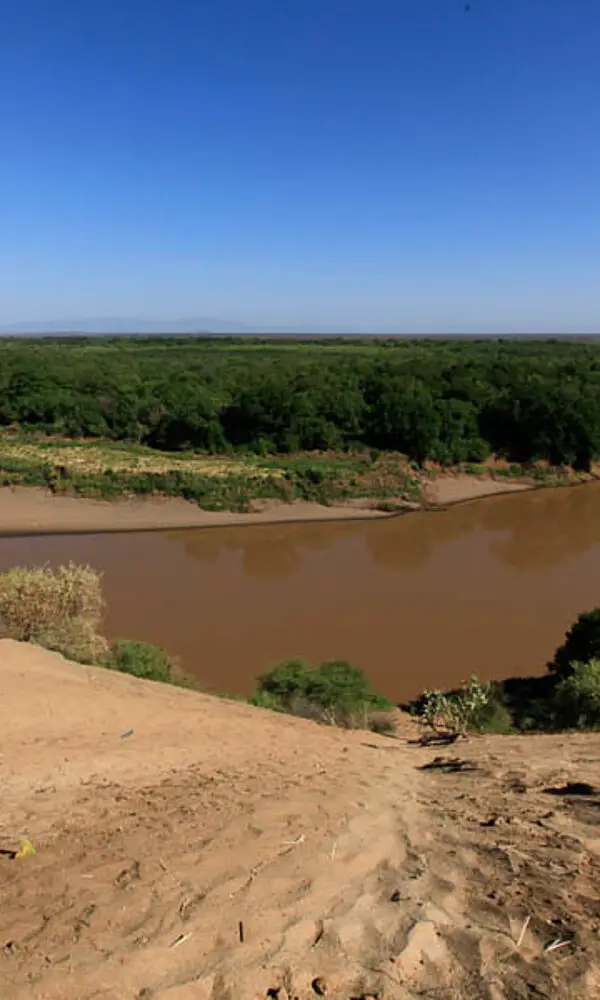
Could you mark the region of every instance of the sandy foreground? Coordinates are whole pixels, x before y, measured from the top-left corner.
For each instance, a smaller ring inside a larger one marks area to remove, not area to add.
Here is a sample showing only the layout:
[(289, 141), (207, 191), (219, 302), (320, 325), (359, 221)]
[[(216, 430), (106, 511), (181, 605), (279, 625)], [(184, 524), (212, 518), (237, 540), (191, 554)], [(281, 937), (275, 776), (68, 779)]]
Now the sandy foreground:
[[(271, 501), (258, 504), (253, 512), (207, 511), (195, 504), (179, 498), (158, 497), (148, 498), (131, 498), (109, 501), (55, 495), (41, 488), (3, 487), (0, 491), (0, 533), (50, 533), (168, 529), (266, 523), (333, 520), (386, 517), (390, 514), (376, 509), (374, 500), (348, 501), (341, 505), (327, 506), (301, 501), (288, 504)], [(427, 502), (437, 505), (449, 504), (502, 492), (509, 492), (530, 488), (527, 484), (465, 476), (442, 477), (426, 486)]]
[[(0, 995), (3, 1000), (208, 1000), (398, 998), (506, 1000), (600, 997), (600, 793), (561, 795), (567, 781), (599, 782), (600, 736), (490, 737), (429, 749), (415, 743), (416, 725), (400, 716), (398, 739), (342, 731), (64, 661), (59, 655), (5, 640), (0, 643)], [(12, 859), (21, 837), (29, 837), (38, 849), (35, 857)]]

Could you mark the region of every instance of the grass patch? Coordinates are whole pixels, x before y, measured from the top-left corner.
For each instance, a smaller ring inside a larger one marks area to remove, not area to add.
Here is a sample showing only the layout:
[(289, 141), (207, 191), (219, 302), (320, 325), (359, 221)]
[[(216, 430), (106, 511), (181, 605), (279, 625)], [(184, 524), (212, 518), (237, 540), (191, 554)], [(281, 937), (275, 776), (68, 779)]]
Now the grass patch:
[(256, 457), (224, 455), (215, 456), (191, 451), (174, 453), (162, 451), (139, 445), (105, 441), (74, 441), (39, 435), (5, 435), (0, 438), (0, 454), (3, 463), (11, 458), (26, 465), (51, 466), (63, 467), (73, 474), (94, 475), (106, 471), (157, 474), (175, 471), (219, 477), (242, 473), (250, 469), (256, 476), (269, 475), (268, 469), (262, 469)]
[(184, 498), (208, 510), (249, 511), (253, 501), (272, 500), (289, 503), (300, 500), (329, 505), (351, 499), (377, 498), (384, 502), (396, 499), (419, 499), (420, 481), (401, 455), (384, 453), (373, 459), (369, 453), (322, 452), (259, 457), (250, 455), (212, 455), (190, 452), (174, 454), (134, 445), (124, 445), (107, 442), (71, 442), (36, 436), (6, 435), (0, 439), (0, 485), (18, 485), (46, 487), (56, 494), (109, 499), (134, 495), (143, 496), (158, 495)]

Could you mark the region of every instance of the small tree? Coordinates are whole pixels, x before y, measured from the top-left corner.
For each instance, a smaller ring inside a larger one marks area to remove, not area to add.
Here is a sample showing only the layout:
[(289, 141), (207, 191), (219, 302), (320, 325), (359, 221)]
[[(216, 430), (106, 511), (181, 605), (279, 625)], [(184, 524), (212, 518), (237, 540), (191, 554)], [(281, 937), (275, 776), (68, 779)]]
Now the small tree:
[(387, 699), (374, 693), (363, 671), (346, 661), (328, 660), (315, 669), (302, 659), (292, 659), (277, 664), (267, 673), (258, 678), (256, 694), (252, 700), (254, 704), (320, 720), (334, 725), (351, 726), (359, 724), (368, 726), (371, 713), (392, 709)]
[(387, 699), (374, 693), (368, 680), (362, 670), (346, 661), (331, 660), (325, 662), (311, 674), (309, 688), (309, 699), (321, 709), (326, 719), (332, 724), (352, 725), (362, 716), (366, 719), (369, 713), (375, 709), (383, 709), (391, 707)]
[(306, 696), (312, 669), (308, 663), (299, 657), (282, 661), (274, 666), (266, 673), (257, 677), (257, 694), (267, 694), (277, 701), (283, 710), (289, 710), (293, 699), (299, 696)]
[(447, 733), (455, 735), (464, 735), (470, 731), (484, 731), (490, 722), (497, 731), (506, 731), (510, 726), (510, 717), (507, 712), (501, 719), (501, 707), (495, 699), (490, 685), (480, 683), (476, 675), (472, 675), (469, 681), (465, 681), (458, 692), (443, 693), (439, 691), (429, 691), (424, 694), (418, 710), (423, 722), (437, 733)]
[(548, 665), (550, 670), (562, 676), (567, 676), (572, 672), (574, 663), (586, 663), (593, 659), (600, 659), (600, 607), (581, 614), (566, 635), (565, 641), (556, 651), (553, 659)]
[(572, 663), (570, 666), (571, 674), (560, 679), (553, 693), (552, 704), (554, 711), (554, 721), (556, 728), (594, 729), (600, 727), (600, 659), (592, 659), (584, 663)]

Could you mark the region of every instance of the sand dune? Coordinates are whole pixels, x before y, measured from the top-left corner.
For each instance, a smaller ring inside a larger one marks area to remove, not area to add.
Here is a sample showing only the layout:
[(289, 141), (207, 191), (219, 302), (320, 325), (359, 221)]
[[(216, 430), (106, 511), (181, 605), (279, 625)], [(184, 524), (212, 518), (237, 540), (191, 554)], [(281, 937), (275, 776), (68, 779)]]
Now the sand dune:
[(415, 746), (413, 723), (401, 718), (398, 739), (337, 731), (259, 710), (76, 665), (33, 647), (5, 641), (0, 643), (1, 848), (10, 852), (27, 836), (36, 844), (37, 856), (17, 861), (0, 854), (0, 995), (3, 1000), (142, 1000), (252, 1000), (266, 996), (302, 1000), (321, 995), (342, 1000), (356, 997), (515, 1000), (534, 997), (589, 998), (600, 996), (600, 796), (548, 794), (569, 780), (599, 782), (600, 736), (480, 738), (450, 748), (463, 764), (434, 759), (444, 751)]

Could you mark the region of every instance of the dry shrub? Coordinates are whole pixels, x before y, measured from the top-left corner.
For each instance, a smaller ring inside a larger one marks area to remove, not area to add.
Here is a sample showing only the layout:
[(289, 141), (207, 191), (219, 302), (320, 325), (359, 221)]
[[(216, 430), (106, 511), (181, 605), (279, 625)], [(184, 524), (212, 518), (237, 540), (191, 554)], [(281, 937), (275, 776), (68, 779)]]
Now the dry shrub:
[(0, 637), (33, 643), (59, 652), (71, 659), (86, 663), (96, 662), (105, 658), (108, 652), (107, 642), (98, 632), (104, 605), (101, 588), (101, 575), (92, 568), (69, 563), (56, 569), (46, 566), (32, 569), (17, 567), (0, 574)]

